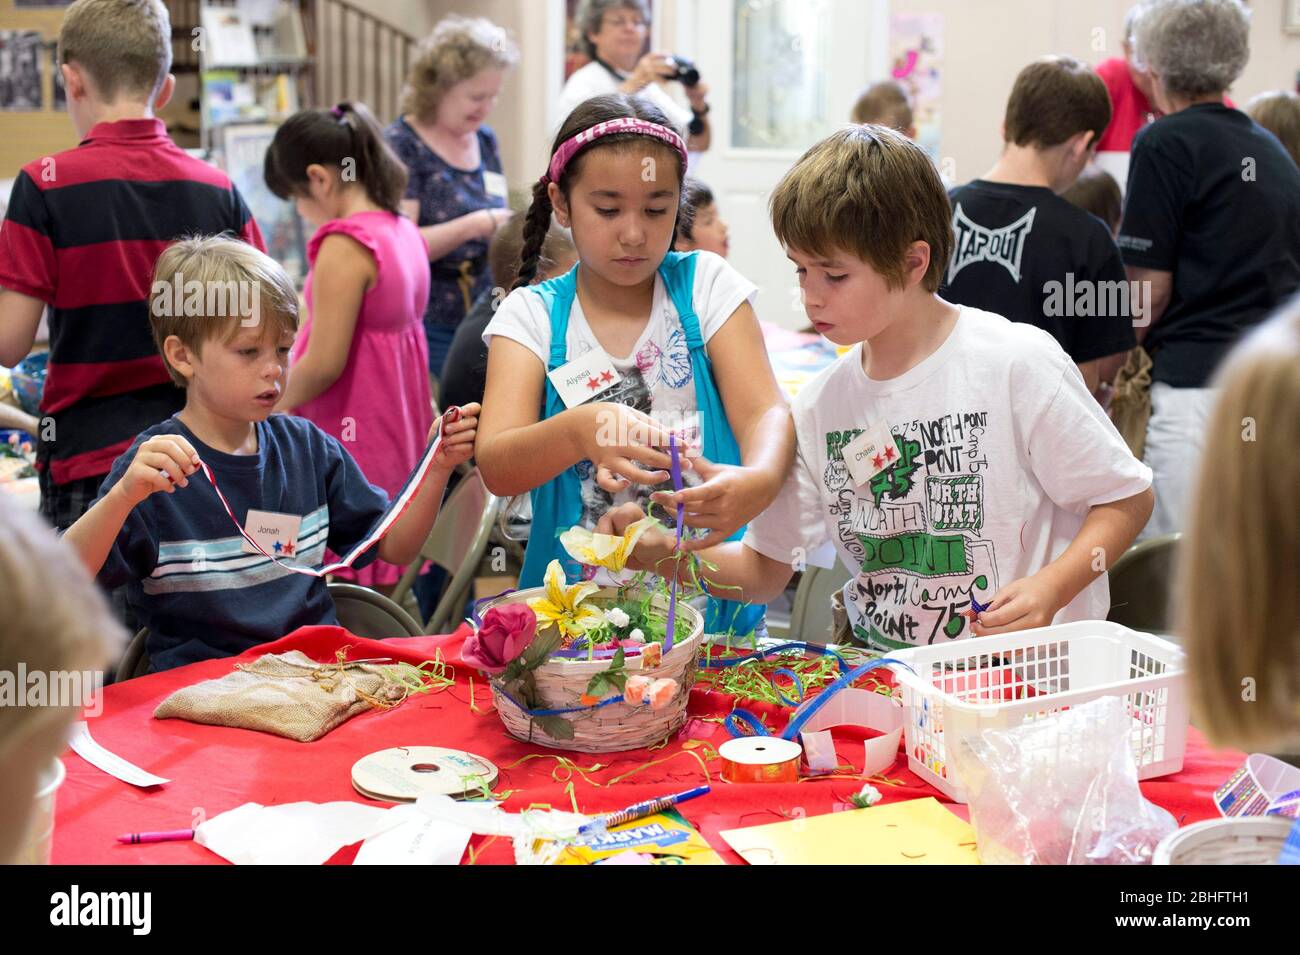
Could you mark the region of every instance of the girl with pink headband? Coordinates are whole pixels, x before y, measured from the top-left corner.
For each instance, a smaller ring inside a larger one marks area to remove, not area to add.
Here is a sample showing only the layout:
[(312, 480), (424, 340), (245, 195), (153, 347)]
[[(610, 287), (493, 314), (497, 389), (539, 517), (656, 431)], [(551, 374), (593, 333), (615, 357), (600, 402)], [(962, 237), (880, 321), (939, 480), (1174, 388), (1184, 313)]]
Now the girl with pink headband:
[[(794, 436), (788, 408), (774, 377), (752, 307), (757, 288), (712, 252), (672, 252), (687, 156), (685, 144), (656, 106), (638, 97), (613, 94), (590, 99), (571, 112), (556, 138), (547, 172), (536, 184), (526, 222), (519, 280), (483, 334), (489, 348), (487, 384), (476, 456), (484, 481), (496, 495), (532, 494), (533, 521), (519, 586), (540, 586), (550, 560), (560, 560), (571, 581), (584, 573), (559, 545), (558, 534), (577, 524), (591, 529), (607, 510), (627, 502), (664, 505), (660, 516), (673, 515), (679, 499), (686, 507), (686, 524), (709, 532), (691, 548), (733, 538), (774, 499), (793, 460)], [(532, 284), (551, 217), (571, 229), (580, 262), (570, 273), (537, 285)], [(710, 632), (749, 633), (761, 619), (763, 608), (714, 601), (705, 625)], [(674, 496), (669, 482), (669, 433), (676, 433), (688, 455), (685, 490)], [(601, 571), (596, 579), (605, 584), (624, 582)]]

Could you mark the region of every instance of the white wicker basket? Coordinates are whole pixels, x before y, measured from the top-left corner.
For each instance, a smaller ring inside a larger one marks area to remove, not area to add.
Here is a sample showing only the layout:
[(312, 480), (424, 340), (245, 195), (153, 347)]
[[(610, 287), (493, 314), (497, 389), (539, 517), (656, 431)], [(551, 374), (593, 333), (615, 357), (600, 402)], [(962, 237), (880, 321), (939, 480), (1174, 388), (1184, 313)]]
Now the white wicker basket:
[[(676, 640), (655, 669), (642, 669), (638, 656), (628, 658), (628, 669), (653, 679), (674, 678), (679, 686), (673, 700), (657, 711), (647, 705), (633, 706), (620, 702), (563, 717), (573, 724), (573, 739), (554, 739), (544, 732), (504, 691), (498, 680), (491, 681), (494, 704), (506, 731), (516, 739), (552, 748), (585, 752), (616, 752), (641, 748), (660, 741), (675, 733), (686, 722), (688, 698), (694, 682), (704, 619), (696, 609), (679, 600), (676, 613), (692, 625), (688, 637)], [(610, 660), (552, 658), (534, 671), (539, 709), (561, 709), (581, 706), (581, 698), (591, 678), (609, 667)], [(512, 592), (488, 603), (482, 611), (508, 604), (524, 604), (531, 598), (545, 596), (545, 587)], [(595, 606), (605, 606), (619, 593), (615, 588), (604, 588), (589, 598)], [(666, 614), (668, 598), (657, 595), (655, 605)]]
[(1153, 865), (1275, 865), (1294, 821), (1281, 815), (1208, 820), (1190, 825), (1171, 834), (1159, 843), (1152, 860)]
[(957, 802), (967, 802), (967, 795), (956, 774), (947, 741), (969, 733), (1012, 728), (1026, 720), (1043, 719), (1070, 707), (1111, 694), (1125, 698), (1133, 724), (1132, 743), (1140, 780), (1178, 772), (1182, 768), (1188, 721), (1188, 703), (1181, 648), (1168, 641), (1105, 621), (1082, 621), (998, 636), (969, 639), (891, 652), (889, 657), (907, 663), (914, 672), (894, 667), (907, 712), (904, 727), (910, 770)]

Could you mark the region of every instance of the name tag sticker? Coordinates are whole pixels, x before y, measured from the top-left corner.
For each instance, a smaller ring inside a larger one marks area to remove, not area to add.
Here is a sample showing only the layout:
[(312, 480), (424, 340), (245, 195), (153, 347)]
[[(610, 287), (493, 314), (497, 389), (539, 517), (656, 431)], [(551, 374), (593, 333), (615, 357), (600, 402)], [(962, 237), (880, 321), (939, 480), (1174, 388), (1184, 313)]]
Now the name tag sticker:
[[(275, 557), (294, 557), (297, 552), (301, 516), (254, 510), (248, 510), (245, 531), (253, 539), (269, 554)], [(253, 554), (260, 552), (244, 539), (242, 546), (242, 552)]]
[(866, 484), (874, 477), (891, 466), (900, 457), (888, 423), (881, 422), (869, 428), (856, 438), (844, 446), (842, 455), (856, 486), (861, 486)]
[(605, 392), (622, 379), (614, 366), (613, 361), (603, 349), (597, 347), (547, 374), (549, 378), (567, 408), (574, 408)]
[(504, 200), (508, 198), (508, 185), (506, 177), (502, 174), (490, 171), (484, 171), (483, 176), (484, 187), (487, 194)]

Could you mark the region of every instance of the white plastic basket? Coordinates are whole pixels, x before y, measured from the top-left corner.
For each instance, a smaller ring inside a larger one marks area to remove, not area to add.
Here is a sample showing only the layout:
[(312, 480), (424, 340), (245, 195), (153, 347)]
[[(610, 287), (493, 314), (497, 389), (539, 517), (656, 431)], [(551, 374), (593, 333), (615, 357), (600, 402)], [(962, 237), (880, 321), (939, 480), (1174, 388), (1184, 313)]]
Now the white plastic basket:
[(1153, 865), (1275, 865), (1293, 823), (1291, 819), (1279, 816), (1217, 819), (1196, 823), (1172, 833), (1159, 843), (1152, 860)]
[[(1012, 728), (1027, 720), (1047, 718), (1066, 709), (1110, 694), (1126, 699), (1133, 722), (1132, 743), (1139, 779), (1153, 778), (1182, 770), (1189, 714), (1183, 652), (1175, 643), (1104, 621), (1081, 621), (994, 637), (986, 637), (891, 652), (888, 656), (909, 664), (915, 672), (894, 667), (905, 708), (905, 740), (910, 770), (955, 801), (965, 803), (968, 797), (954, 769), (950, 745), (966, 733)], [(1058, 758), (1070, 758), (1064, 744)]]

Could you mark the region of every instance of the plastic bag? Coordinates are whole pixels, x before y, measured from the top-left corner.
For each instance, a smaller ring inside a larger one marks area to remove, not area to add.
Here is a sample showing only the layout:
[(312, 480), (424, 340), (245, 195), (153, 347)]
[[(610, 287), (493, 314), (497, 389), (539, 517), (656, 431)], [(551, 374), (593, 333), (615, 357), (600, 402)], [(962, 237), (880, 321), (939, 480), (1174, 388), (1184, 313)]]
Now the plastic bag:
[(970, 820), (975, 830), (981, 861), (986, 864), (1149, 864), (1158, 842), (1178, 827), (1171, 814), (1147, 801), (1139, 790), (1132, 738), (1148, 729), (1132, 716), (1123, 697), (1109, 696), (1003, 730), (989, 730), (962, 738), (952, 749), (956, 766), (969, 794)]

